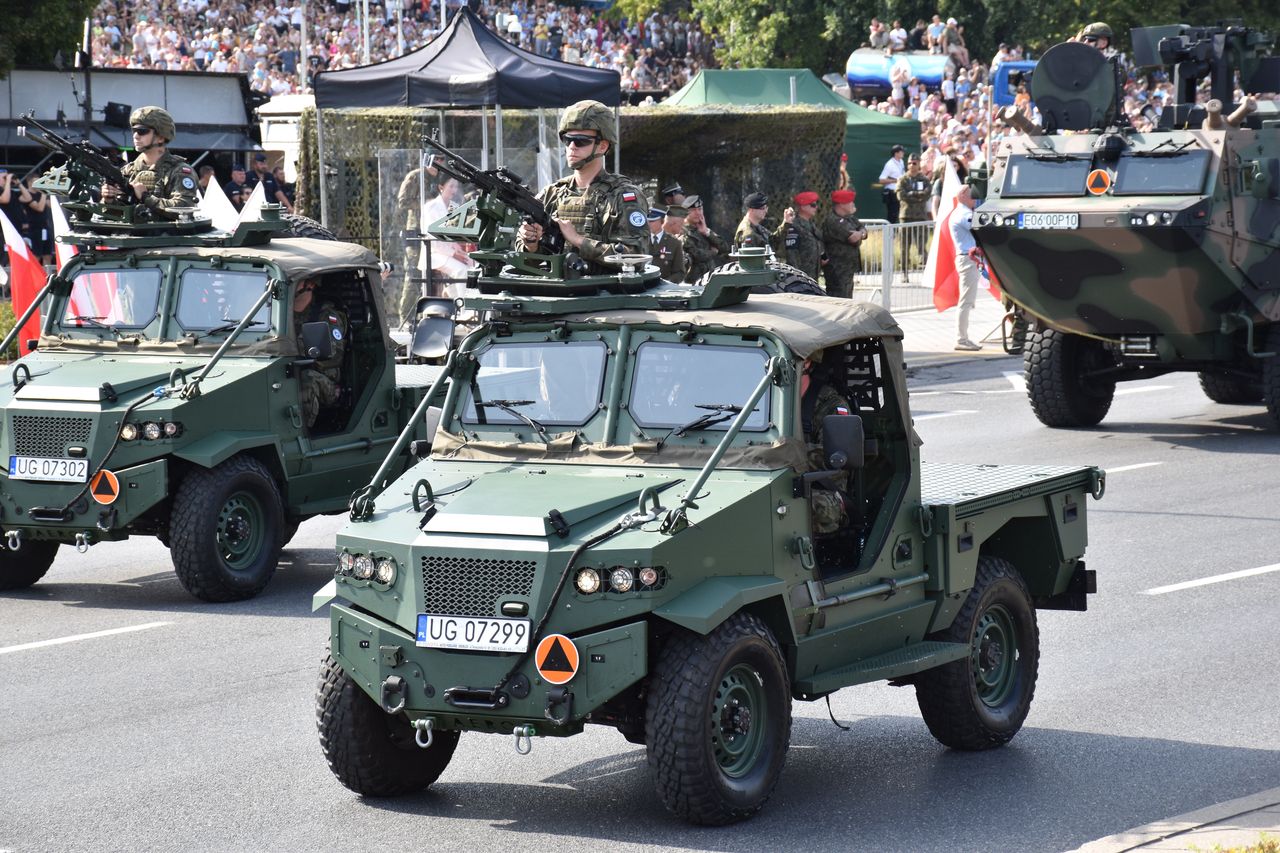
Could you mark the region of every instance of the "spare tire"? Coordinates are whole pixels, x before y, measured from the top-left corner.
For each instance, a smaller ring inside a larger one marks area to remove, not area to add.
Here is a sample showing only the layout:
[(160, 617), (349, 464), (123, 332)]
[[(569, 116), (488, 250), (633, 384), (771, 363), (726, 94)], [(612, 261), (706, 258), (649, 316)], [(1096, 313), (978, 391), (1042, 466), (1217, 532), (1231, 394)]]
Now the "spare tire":
[[(752, 287), (750, 293), (793, 293), (822, 296), (827, 294), (815, 280), (799, 269), (778, 261), (768, 261), (765, 266), (776, 274), (773, 283)], [(699, 286), (705, 286), (711, 275), (722, 272), (735, 273), (743, 271), (737, 262), (729, 262), (703, 275), (695, 284)]]
[(319, 222), (303, 215), (292, 213), (282, 213), (280, 219), (288, 225), (288, 236), (337, 241), (338, 237), (331, 231)]

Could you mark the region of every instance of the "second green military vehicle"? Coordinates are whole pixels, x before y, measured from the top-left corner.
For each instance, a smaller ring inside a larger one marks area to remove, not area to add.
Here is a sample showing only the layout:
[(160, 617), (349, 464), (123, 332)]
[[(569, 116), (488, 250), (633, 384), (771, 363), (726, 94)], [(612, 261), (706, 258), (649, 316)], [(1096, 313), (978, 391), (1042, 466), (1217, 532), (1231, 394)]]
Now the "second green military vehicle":
[[(1245, 93), (1280, 90), (1280, 59), (1267, 56), (1272, 39), (1246, 28), (1173, 26), (1133, 30), (1137, 64), (1168, 66), (1174, 85), (1174, 99), (1163, 107), (1156, 128), (1140, 133), (1128, 125), (1113, 63), (1088, 44), (1066, 42), (1047, 51), (1034, 72), (1032, 94), (1045, 126), (999, 140), (985, 198), (974, 217), (974, 234), (1004, 292), (1026, 313), (1032, 327), (1024, 351), (1027, 388), (1033, 410), (1042, 423), (1056, 427), (1092, 427), (1107, 415), (1117, 382), (1196, 370), (1206, 395), (1220, 403), (1262, 403), (1280, 425), (1280, 148), (1280, 114), (1274, 101), (1231, 103), (1236, 74)], [(1209, 77), (1211, 101), (1196, 104), (1197, 85)]]
[[(331, 602), (329, 652), (321, 667), (317, 698), (319, 741), (340, 783), (365, 796), (387, 796), (423, 790), (445, 772), (463, 731), (503, 734), (528, 753), (534, 737), (575, 735), (591, 724), (616, 728), (631, 742), (644, 744), (659, 797), (673, 812), (697, 824), (723, 824), (750, 817), (767, 801), (781, 773), (790, 739), (792, 700), (817, 701), (844, 687), (881, 680), (914, 687), (927, 727), (940, 742), (962, 751), (998, 747), (1018, 733), (1032, 702), (1040, 655), (1036, 608), (1084, 609), (1095, 580), (1084, 564), (1087, 497), (1103, 494), (1103, 471), (1088, 467), (922, 464), (908, 404), (899, 326), (876, 306), (819, 296), (747, 293), (776, 283), (763, 255), (749, 249), (698, 287), (663, 283), (645, 257), (617, 257), (622, 270), (567, 282), (505, 268), (492, 244), (479, 253), (494, 273), (475, 272), (464, 306), (485, 316), (450, 356), (436, 385), (448, 388), (428, 456), (407, 429), (370, 485), (353, 496), (350, 522), (338, 535), (334, 580), (316, 595), (317, 608)], [(398, 478), (389, 472), (406, 447), (424, 459)], [(505, 208), (488, 192), (472, 208), (505, 220)]]
[[(420, 401), (422, 386), (398, 387), (390, 340), (377, 293), (380, 262), (365, 248), (327, 238), (282, 236), (291, 225), (267, 210), (264, 222), (246, 223), (229, 235), (187, 212), (174, 222), (142, 222), (131, 208), (98, 204), (89, 197), (93, 174), (74, 159), (45, 180), (44, 187), (68, 196), (77, 254), (53, 277), (31, 307), (42, 311), (41, 337), (9, 368), (9, 380), (0, 389), (0, 452), (8, 462), (0, 481), (0, 590), (27, 587), (44, 576), (58, 553), (141, 534), (156, 536), (169, 547), (178, 578), (190, 593), (209, 602), (245, 599), (261, 591), (275, 572), (281, 547), (306, 517), (345, 510), (351, 491), (368, 480)], [(312, 420), (307, 417), (303, 386), (317, 366), (327, 370), (335, 391)], [(316, 316), (295, 313), (297, 292), (311, 289)], [(293, 232), (325, 236), (312, 222), (294, 220)]]

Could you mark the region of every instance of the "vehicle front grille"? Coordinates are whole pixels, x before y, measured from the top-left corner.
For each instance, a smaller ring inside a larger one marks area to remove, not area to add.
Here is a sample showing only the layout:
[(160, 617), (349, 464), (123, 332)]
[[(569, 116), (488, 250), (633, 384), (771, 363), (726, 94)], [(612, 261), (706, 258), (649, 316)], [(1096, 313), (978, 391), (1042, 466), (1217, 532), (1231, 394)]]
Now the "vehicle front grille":
[(426, 613), (462, 616), (494, 616), (498, 598), (505, 596), (527, 596), (531, 594), (538, 563), (528, 560), (500, 559), (485, 559), (439, 556), (424, 556), (421, 561)]
[(66, 446), (71, 443), (88, 445), (94, 419), (85, 417), (16, 415), (13, 418), (13, 451), (14, 455), (44, 458), (62, 458), (66, 456)]

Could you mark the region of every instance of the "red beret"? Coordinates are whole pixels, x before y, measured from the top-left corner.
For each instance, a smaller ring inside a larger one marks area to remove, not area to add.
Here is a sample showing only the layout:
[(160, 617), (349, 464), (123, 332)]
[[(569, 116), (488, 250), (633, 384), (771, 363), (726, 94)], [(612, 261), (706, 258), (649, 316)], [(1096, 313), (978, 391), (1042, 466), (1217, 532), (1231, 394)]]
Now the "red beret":
[(795, 195), (793, 199), (796, 205), (801, 205), (816, 204), (819, 200), (819, 196), (816, 192), (810, 191), (803, 191)]
[(846, 189), (844, 190), (837, 190), (832, 192), (830, 197), (832, 202), (836, 204), (853, 203), (856, 197), (856, 191)]

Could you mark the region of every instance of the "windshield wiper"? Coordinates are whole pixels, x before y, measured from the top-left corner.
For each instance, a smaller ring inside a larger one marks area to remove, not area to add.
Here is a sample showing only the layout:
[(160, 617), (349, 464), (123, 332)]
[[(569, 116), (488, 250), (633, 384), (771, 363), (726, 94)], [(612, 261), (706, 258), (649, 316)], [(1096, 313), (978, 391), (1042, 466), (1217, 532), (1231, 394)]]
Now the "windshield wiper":
[(112, 325), (101, 322), (106, 316), (95, 316), (80, 315), (76, 316), (63, 318), (63, 322), (72, 322), (89, 323), (94, 327), (107, 330), (113, 333), (117, 339), (123, 339), (124, 335)]
[(474, 402), (475, 408), (494, 407), (517, 418), (535, 430), (546, 444), (550, 444), (550, 438), (544, 426), (534, 419), (519, 411), (516, 407), (531, 405), (535, 402), (531, 400), (492, 400)]
[(733, 404), (718, 404), (695, 404), (696, 408), (709, 410), (707, 413), (671, 430), (657, 442), (657, 448), (661, 449), (667, 440), (674, 436), (681, 436), (690, 431), (704, 429), (730, 419), (742, 411), (742, 406)]
[[(1190, 139), (1180, 144), (1176, 144), (1173, 140), (1166, 140), (1150, 149), (1144, 150), (1136, 150), (1132, 152), (1132, 156), (1141, 157), (1173, 157), (1184, 153), (1186, 149), (1192, 145), (1197, 144), (1195, 139)], [(1165, 146), (1174, 146), (1165, 150)]]
[[(212, 328), (200, 333), (191, 335), (194, 341), (213, 335), (228, 332), (233, 330), (238, 326), (241, 321), (235, 320)], [(244, 328), (266, 325), (263, 321), (252, 321)]]

